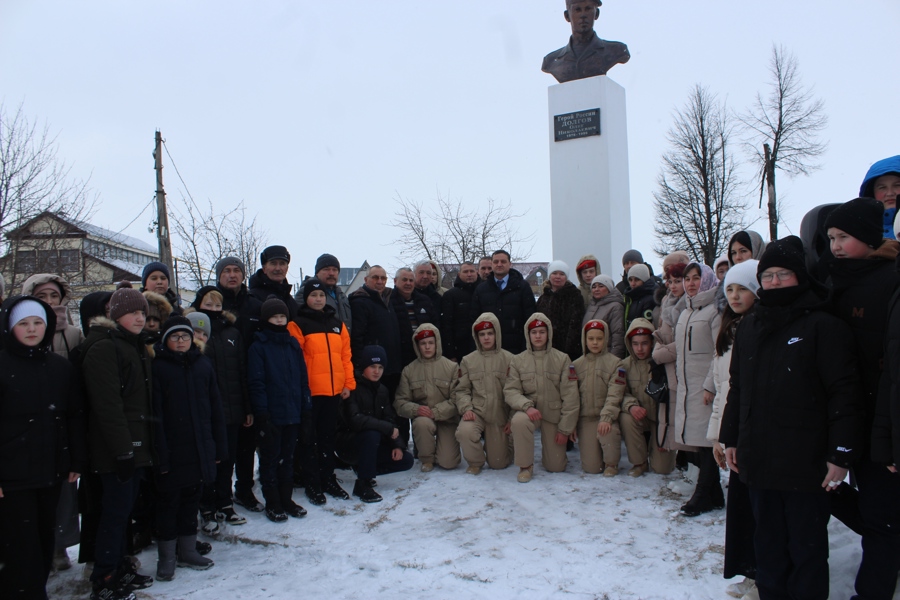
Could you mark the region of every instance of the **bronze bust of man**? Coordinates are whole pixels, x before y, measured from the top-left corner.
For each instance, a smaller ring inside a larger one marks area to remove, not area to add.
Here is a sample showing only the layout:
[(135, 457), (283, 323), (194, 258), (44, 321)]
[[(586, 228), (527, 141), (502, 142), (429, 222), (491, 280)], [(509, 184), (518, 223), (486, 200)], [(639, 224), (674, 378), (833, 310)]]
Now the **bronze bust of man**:
[(594, 23), (599, 17), (599, 8), (602, 4), (601, 0), (566, 0), (565, 19), (571, 24), (572, 34), (568, 45), (545, 56), (541, 70), (552, 75), (561, 83), (606, 74), (608, 70), (617, 64), (624, 64), (631, 58), (625, 43), (600, 39), (594, 31)]

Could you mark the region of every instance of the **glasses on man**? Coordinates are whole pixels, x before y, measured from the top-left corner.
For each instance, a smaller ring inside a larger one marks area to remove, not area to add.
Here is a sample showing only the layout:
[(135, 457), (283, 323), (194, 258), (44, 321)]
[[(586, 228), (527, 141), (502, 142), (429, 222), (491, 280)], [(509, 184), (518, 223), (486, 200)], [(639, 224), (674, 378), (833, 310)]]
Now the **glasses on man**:
[(795, 273), (790, 270), (783, 270), (775, 272), (764, 272), (760, 277), (761, 282), (772, 282), (776, 277), (780, 281), (786, 281), (794, 277)]
[(173, 333), (168, 338), (176, 342), (181, 342), (188, 341), (192, 339), (192, 335), (185, 333)]

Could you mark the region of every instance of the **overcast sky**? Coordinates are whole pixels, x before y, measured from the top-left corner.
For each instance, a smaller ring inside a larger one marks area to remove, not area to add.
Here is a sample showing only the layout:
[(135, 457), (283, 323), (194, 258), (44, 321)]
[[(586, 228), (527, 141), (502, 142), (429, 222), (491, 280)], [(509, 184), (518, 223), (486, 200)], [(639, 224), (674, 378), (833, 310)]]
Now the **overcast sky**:
[[(390, 221), (396, 196), (428, 201), (441, 192), (475, 207), (489, 196), (528, 213), (520, 227), (539, 234), (530, 259), (551, 261), (547, 89), (556, 80), (540, 71), (542, 56), (566, 44), (570, 30), (562, 15), (565, 0), (457, 0), (453, 2), (268, 0), (264, 2), (158, 2), (0, 0), (0, 98), (9, 111), (22, 102), (27, 115), (57, 132), (60, 152), (101, 196), (95, 223), (117, 231), (135, 218), (155, 191), (152, 155), (154, 130), (158, 127), (194, 199), (225, 209), (243, 200), (269, 233), (268, 242), (287, 245), (292, 254), (292, 280), (309, 273), (321, 252), (336, 253), (344, 266), (357, 266), (364, 260), (399, 267)], [(783, 45), (797, 57), (804, 82), (826, 103), (829, 148), (813, 176), (777, 182), (788, 231), (797, 232), (802, 215), (816, 204), (854, 199), (865, 170), (876, 160), (900, 153), (900, 78), (898, 74), (900, 1), (792, 0), (725, 1), (607, 0), (601, 9), (599, 36), (628, 43), (632, 60), (609, 71), (627, 94), (633, 244), (653, 265), (652, 196), (674, 109), (683, 105), (693, 84), (704, 84), (739, 112), (768, 84), (767, 65), (773, 44)], [(163, 171), (173, 213), (181, 206), (185, 188), (171, 167)], [(154, 243), (147, 228), (154, 216), (149, 209), (125, 232)], [(749, 184), (745, 191), (755, 207), (756, 193)], [(752, 227), (766, 235), (762, 219)]]

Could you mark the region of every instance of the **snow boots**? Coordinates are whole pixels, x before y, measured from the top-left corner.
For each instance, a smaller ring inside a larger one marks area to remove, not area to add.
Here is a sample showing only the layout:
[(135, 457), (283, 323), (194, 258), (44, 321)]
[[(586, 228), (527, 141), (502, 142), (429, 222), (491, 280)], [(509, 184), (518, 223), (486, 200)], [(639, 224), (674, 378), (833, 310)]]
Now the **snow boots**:
[(158, 540), (158, 559), (156, 579), (159, 581), (170, 581), (174, 579), (176, 566), (176, 548), (177, 540)]
[(196, 534), (187, 536), (181, 536), (177, 538), (177, 559), (176, 563), (178, 567), (186, 567), (198, 570), (206, 570), (214, 565), (214, 561), (198, 554), (196, 547)]
[(363, 502), (370, 503), (374, 503), (382, 501), (383, 497), (373, 490), (369, 483), (361, 479), (357, 479), (353, 489), (353, 495), (359, 497)]

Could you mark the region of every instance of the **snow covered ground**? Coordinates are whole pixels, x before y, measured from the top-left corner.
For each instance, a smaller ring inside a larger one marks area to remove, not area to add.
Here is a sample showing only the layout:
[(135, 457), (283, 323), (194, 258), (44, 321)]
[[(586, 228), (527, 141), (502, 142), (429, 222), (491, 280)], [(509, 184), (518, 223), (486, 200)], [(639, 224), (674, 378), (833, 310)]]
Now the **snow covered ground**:
[[(310, 506), (301, 490), (295, 490), (294, 500), (306, 507), (310, 515), (281, 524), (270, 523), (263, 514), (248, 514), (248, 524), (228, 529), (209, 555), (217, 564), (205, 573), (179, 568), (174, 582), (158, 582), (137, 594), (139, 598), (170, 599), (348, 598), (470, 599), (545, 598), (556, 596), (577, 599), (724, 599), (727, 581), (721, 578), (724, 535), (724, 510), (691, 519), (680, 516), (678, 510), (686, 498), (670, 491), (667, 484), (682, 477), (648, 474), (636, 480), (625, 475), (628, 466), (623, 452), (622, 471), (615, 479), (581, 473), (577, 450), (569, 453), (569, 467), (565, 473), (550, 474), (537, 465), (532, 483), (516, 483), (517, 467), (466, 476), (465, 464), (450, 473), (439, 469), (423, 475), (417, 462), (409, 472), (378, 477), (378, 489), (385, 501), (375, 504), (329, 499), (325, 507)], [(860, 556), (859, 538), (839, 523), (831, 521), (831, 598), (849, 598)], [(72, 570), (52, 575), (47, 589), (51, 598), (86, 598), (91, 592), (78, 564)], [(155, 575), (156, 553), (155, 546), (139, 555), (145, 573)], [(352, 490), (355, 475), (350, 471), (337, 471), (347, 490)]]

